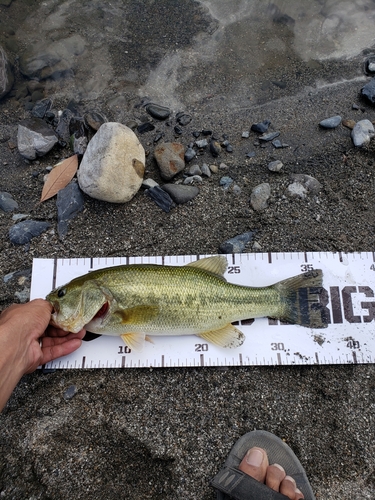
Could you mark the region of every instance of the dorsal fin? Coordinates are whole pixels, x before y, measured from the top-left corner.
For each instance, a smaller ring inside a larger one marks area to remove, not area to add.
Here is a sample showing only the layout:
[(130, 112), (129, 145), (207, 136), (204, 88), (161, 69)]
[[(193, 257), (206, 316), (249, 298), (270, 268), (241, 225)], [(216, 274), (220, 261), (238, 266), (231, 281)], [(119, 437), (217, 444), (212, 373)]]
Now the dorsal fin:
[(214, 257), (209, 257), (198, 260), (187, 264), (187, 266), (198, 268), (214, 274), (219, 276), (223, 279), (223, 276), (226, 271), (228, 263), (227, 262), (227, 258), (224, 256), (212, 256)]

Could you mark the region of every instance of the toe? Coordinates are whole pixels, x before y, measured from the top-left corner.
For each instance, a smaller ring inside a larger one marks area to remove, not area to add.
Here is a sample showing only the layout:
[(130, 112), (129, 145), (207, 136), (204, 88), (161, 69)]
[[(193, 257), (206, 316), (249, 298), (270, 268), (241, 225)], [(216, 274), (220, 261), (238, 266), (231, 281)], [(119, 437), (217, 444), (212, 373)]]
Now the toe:
[(267, 467), (266, 477), (265, 484), (269, 487), (275, 491), (279, 492), (281, 483), (284, 479), (286, 476), (285, 470), (278, 464), (274, 464)]
[(281, 483), (279, 491), (290, 499), (292, 500), (296, 500), (303, 497), (297, 495), (296, 491), (297, 489), (295, 480), (291, 477), (290, 476), (286, 476)]
[(265, 450), (257, 447), (252, 447), (247, 453), (239, 465), (239, 469), (252, 477), (257, 480), (263, 483), (265, 482), (266, 476), (267, 468), (269, 464), (267, 454)]

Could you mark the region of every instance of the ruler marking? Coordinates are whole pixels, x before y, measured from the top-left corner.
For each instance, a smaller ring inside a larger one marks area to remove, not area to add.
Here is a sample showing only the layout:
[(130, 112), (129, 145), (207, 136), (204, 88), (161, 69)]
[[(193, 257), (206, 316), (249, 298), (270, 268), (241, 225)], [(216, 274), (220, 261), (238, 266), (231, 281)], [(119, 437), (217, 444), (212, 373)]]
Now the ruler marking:
[(55, 289), (56, 287), (57, 268), (57, 258), (55, 258), (54, 261), (53, 270), (52, 285), (52, 289)]
[(358, 364), (357, 355), (355, 351), (352, 351), (353, 362), (354, 364)]
[(280, 365), (282, 364), (281, 355), (280, 353), (277, 353), (277, 360), (279, 365)]
[(268, 252), (268, 263), (271, 264), (272, 262), (272, 253), (270, 252)]
[(200, 354), (200, 366), (205, 366), (204, 355), (205, 354)]
[(82, 368), (85, 368), (86, 358), (86, 356), (83, 356), (82, 359)]
[(165, 365), (165, 359), (163, 354), (161, 357), (161, 367), (164, 367)]
[(239, 353), (239, 363), (242, 367), (243, 363), (242, 353)]
[(319, 359), (318, 353), (316, 352), (315, 354), (316, 364), (320, 364)]
[(235, 263), (235, 254), (232, 254), (232, 265), (235, 265), (236, 261)]
[(305, 263), (308, 263), (308, 259), (307, 252), (304, 252), (304, 255)]

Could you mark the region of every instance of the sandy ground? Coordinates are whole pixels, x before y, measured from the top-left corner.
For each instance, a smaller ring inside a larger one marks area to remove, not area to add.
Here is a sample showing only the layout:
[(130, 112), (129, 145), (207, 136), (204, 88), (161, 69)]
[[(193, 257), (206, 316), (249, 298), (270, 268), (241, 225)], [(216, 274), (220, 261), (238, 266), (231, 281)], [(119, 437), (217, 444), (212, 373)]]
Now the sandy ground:
[[(24, 377), (0, 417), (0, 497), (7, 499), (164, 499), (212, 500), (215, 494), (209, 483), (238, 437), (252, 429), (263, 429), (276, 433), (292, 447), (304, 465), (318, 499), (374, 498), (375, 440), (375, 371), (372, 365), (337, 366), (254, 367), (236, 368), (99, 370), (40, 372)], [(38, 205), (45, 168), (70, 153), (58, 148), (34, 163), (24, 162), (15, 147), (18, 121), (28, 114), (13, 96), (0, 101), (0, 168), (1, 190), (10, 192), (19, 204), (19, 213), (30, 213), (34, 219), (51, 221), (51, 230), (36, 239), (26, 248), (10, 244), (7, 231), (13, 224), (10, 213), (0, 213), (0, 274), (30, 268), (34, 257), (58, 257), (195, 254), (216, 253), (222, 241), (250, 230), (257, 230), (256, 240), (262, 252), (303, 251), (374, 251), (375, 235), (374, 198), (374, 143), (365, 149), (354, 149), (348, 129), (342, 126), (328, 132), (317, 127), (320, 120), (336, 114), (356, 120), (363, 118), (375, 119), (373, 106), (361, 100), (359, 93), (365, 79), (362, 72), (363, 55), (342, 63), (349, 79), (326, 79), (325, 84), (292, 86), (295, 91), (245, 103), (224, 98), (226, 90), (183, 107), (194, 118), (177, 140), (186, 145), (192, 140), (192, 131), (210, 128), (218, 135), (228, 134), (234, 153), (223, 152), (216, 161), (207, 151), (198, 158), (198, 163), (225, 163), (229, 168), (203, 181), (199, 195), (192, 201), (164, 214), (141, 190), (130, 203), (118, 206), (85, 198), (85, 210), (72, 222), (67, 236), (62, 242), (57, 236), (55, 199)], [(95, 108), (104, 112), (110, 120), (125, 122), (139, 116), (139, 108), (134, 106), (140, 99), (127, 88), (125, 109), (110, 100), (105, 92), (98, 100), (80, 99), (83, 109)], [(281, 131), (280, 138), (290, 146), (282, 150), (254, 147), (255, 134), (244, 140), (240, 135), (254, 122), (271, 119), (271, 129)], [(321, 194), (301, 200), (284, 197), (292, 172), (313, 175), (323, 186)], [(254, 212), (248, 203), (251, 189), (263, 181), (271, 184), (270, 206), (262, 212)], [(139, 137), (147, 152), (147, 175), (161, 182), (152, 154), (154, 132)], [(14, 301), (14, 294), (26, 285), (14, 280), (0, 284), (0, 301), (3, 308)], [(218, 185), (221, 175), (230, 175), (241, 188), (240, 195), (225, 191)], [(61, 109), (69, 102), (66, 93), (54, 89), (54, 108)], [(278, 175), (267, 170), (267, 163), (279, 158), (285, 165)], [(165, 133), (164, 140), (174, 140), (173, 128), (159, 122), (156, 127)], [(194, 81), (185, 82), (180, 95), (194, 91)], [(339, 63), (323, 66), (324, 74), (335, 73)], [(73, 384), (76, 388), (76, 395), (67, 401), (63, 396)], [(248, 159), (245, 153), (256, 150), (256, 157)], [(202, 31), (213, 25), (202, 20)], [(353, 102), (359, 104), (362, 110), (352, 110)]]

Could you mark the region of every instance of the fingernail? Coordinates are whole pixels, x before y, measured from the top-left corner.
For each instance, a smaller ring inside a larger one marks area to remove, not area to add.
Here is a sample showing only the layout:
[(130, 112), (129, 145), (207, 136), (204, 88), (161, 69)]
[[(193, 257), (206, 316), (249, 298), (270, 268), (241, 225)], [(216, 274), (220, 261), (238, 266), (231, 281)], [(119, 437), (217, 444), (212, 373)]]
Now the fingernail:
[(246, 456), (246, 463), (251, 466), (258, 467), (262, 464), (263, 460), (263, 454), (260, 450), (256, 449), (250, 449)]

